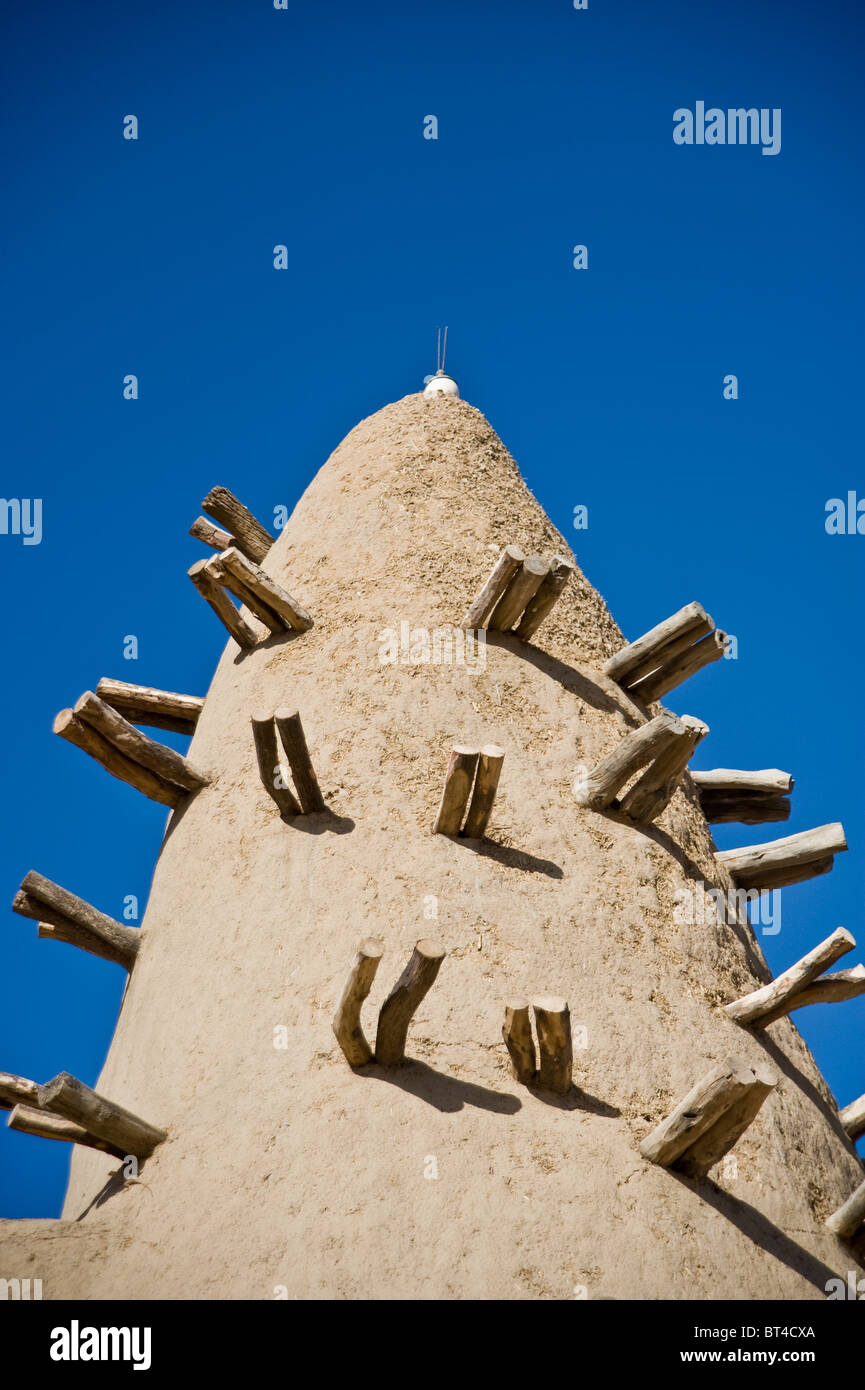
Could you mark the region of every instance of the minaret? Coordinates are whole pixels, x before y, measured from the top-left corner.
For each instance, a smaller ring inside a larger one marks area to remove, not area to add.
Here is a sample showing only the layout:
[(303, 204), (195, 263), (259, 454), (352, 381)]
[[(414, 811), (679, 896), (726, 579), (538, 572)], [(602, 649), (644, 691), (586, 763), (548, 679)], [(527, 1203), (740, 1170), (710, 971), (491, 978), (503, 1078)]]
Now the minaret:
[[(862, 1182), (862, 1168), (815, 1061), (788, 1016), (761, 1032), (724, 1009), (771, 978), (750, 926), (681, 912), (699, 883), (727, 894), (736, 884), (715, 850), (697, 784), (676, 764), (701, 735), (699, 698), (683, 683), (652, 702), (603, 670), (625, 639), (482, 413), (445, 388), (391, 403), (355, 427), (317, 473), (259, 567), (313, 623), (271, 631), (245, 609), (253, 646), (228, 641), (197, 719), (187, 758), (202, 779), (172, 809), (116, 1030), (96, 1092), (166, 1133), (133, 1181), (119, 1178), (117, 1157), (76, 1145), (63, 1219), (2, 1224), (2, 1266), (40, 1274), (45, 1298), (430, 1298), (795, 1299), (824, 1297), (825, 1280), (853, 1268), (851, 1250), (823, 1224)], [(725, 1081), (754, 1111), (728, 1155), (701, 1177), (640, 1151), (690, 1090), (734, 1057)], [(381, 1009), (422, 940), (416, 968), (435, 976), (408, 1023), (404, 1064), (349, 1064), (331, 1026), (360, 943), (372, 941), (358, 969), (373, 981), (359, 1021), (371, 1049)], [(556, 599), (527, 638), (512, 623), (465, 644), (460, 625), (489, 574), (500, 563), (513, 582)], [(650, 744), (669, 776), (628, 803), (627, 784), (610, 797), (610, 754)], [(295, 759), (284, 789), (299, 799), (310, 766), (326, 809), (291, 812), (263, 782), (282, 720)], [(517, 1055), (522, 1001), (546, 1079), (518, 1079), (501, 1036), (507, 1007)], [(483, 798), (480, 835), (457, 833), (467, 797)], [(438, 834), (447, 772), (457, 820)], [(715, 639), (694, 604), (692, 639)], [(242, 589), (229, 560), (208, 573)], [(216, 643), (221, 628), (203, 602), (200, 621)], [(298, 711), (309, 762), (296, 741)], [(723, 681), (723, 661), (705, 678)]]

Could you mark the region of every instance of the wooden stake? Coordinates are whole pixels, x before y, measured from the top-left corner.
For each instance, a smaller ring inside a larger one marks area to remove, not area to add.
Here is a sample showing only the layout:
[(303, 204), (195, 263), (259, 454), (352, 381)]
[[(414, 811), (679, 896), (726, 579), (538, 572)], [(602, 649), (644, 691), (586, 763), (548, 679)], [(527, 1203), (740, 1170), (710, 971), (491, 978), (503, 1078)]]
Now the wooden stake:
[(290, 787), (282, 784), (286, 781), (285, 770), (280, 763), (275, 725), (273, 715), (265, 712), (257, 712), (251, 719), (259, 772), (262, 784), (269, 795), (277, 805), (283, 817), (299, 815), (301, 809)]
[(13, 1108), (7, 1122), (10, 1129), (39, 1137), (66, 1142), (75, 1143), (101, 1151), (122, 1159), (128, 1156), (126, 1152), (109, 1143), (96, 1137), (79, 1125), (58, 1115), (25, 1105), (19, 1104)]
[(522, 998), (514, 998), (506, 1002), (502, 1035), (510, 1057), (514, 1076), (521, 1084), (529, 1084), (536, 1078), (536, 1062), (535, 1049), (530, 1022), (528, 1001)]
[(461, 623), (463, 629), (475, 630), (486, 627), (488, 618), (504, 592), (513, 576), (526, 557), (521, 549), (515, 545), (508, 545), (501, 552), (489, 576), (475, 597)]
[(678, 1170), (695, 1179), (703, 1179), (712, 1167), (731, 1149), (756, 1117), (764, 1102), (778, 1083), (778, 1076), (767, 1064), (759, 1062), (753, 1068), (754, 1080), (749, 1089), (722, 1114), (709, 1129), (687, 1148), (675, 1165)]
[(865, 1132), (865, 1094), (840, 1111), (840, 1117), (843, 1128), (852, 1141), (856, 1142)]
[(179, 788), (141, 766), (138, 762), (121, 754), (115, 745), (100, 734), (89, 724), (77, 717), (71, 709), (60, 711), (53, 723), (53, 732), (87, 753), (103, 766), (111, 775), (129, 784), (151, 799), (173, 808), (180, 804), (186, 794)]
[(772, 796), (787, 796), (791, 794), (794, 786), (794, 779), (790, 774), (777, 769), (765, 769), (750, 771), (720, 768), (706, 771), (692, 771), (691, 778), (702, 795), (710, 793), (731, 793), (760, 794)]
[(218, 561), (220, 568), (226, 575), (223, 584), (235, 592), (238, 581), (245, 592), (252, 594), (264, 608), (272, 611), (286, 630), (306, 631), (313, 627), (313, 620), (300, 606), (287, 591), (235, 547), (230, 547), (208, 563), (213, 566), (214, 560)]
[(722, 657), (726, 648), (726, 634), (717, 629), (667, 663), (657, 671), (643, 678), (628, 688), (628, 693), (648, 705), (660, 699), (704, 667)]
[(730, 1057), (707, 1073), (692, 1089), (666, 1119), (659, 1124), (640, 1144), (640, 1153), (651, 1162), (667, 1167), (671, 1166), (684, 1154), (686, 1150), (711, 1128), (719, 1118), (750, 1091), (756, 1080), (753, 1070), (741, 1059)]
[(95, 694), (106, 704), (122, 715), (132, 724), (141, 724), (183, 734), (193, 734), (204, 705), (204, 698), (164, 691), (103, 677), (98, 683)]
[(550, 564), (542, 556), (534, 554), (527, 557), (511, 580), (489, 618), (488, 626), (490, 630), (509, 631), (520, 618), (527, 605), (537, 592), (542, 582), (550, 572)]
[(217, 486), (210, 490), (202, 503), (202, 509), (228, 530), (236, 540), (238, 547), (254, 562), (260, 562), (272, 547), (274, 538), (228, 488)]
[(228, 532), (215, 526), (204, 517), (198, 517), (189, 530), (190, 535), (216, 551), (222, 551), (231, 546), (236, 546), (238, 543), (236, 538)]
[(39, 1090), (39, 1107), (79, 1124), (91, 1134), (122, 1151), (124, 1154), (146, 1159), (167, 1136), (166, 1132), (143, 1121), (121, 1107), (101, 1096), (68, 1073), (62, 1072)]
[(447, 835), (458, 835), (471, 791), (480, 751), (464, 745), (454, 745), (445, 779), (445, 783), (434, 827), (434, 832)]
[(425, 939), (418, 942), (407, 965), (380, 1010), (375, 1049), (376, 1063), (387, 1066), (399, 1065), (404, 1059), (408, 1027), (421, 1002), (435, 981), (446, 952), (438, 943)]
[(604, 664), (604, 673), (622, 685), (635, 682), (690, 647), (697, 639), (711, 632), (714, 627), (713, 621), (699, 603), (692, 602), (620, 650)]
[(773, 981), (725, 1006), (726, 1014), (741, 1024), (758, 1024), (763, 1027), (797, 1007), (796, 996), (831, 964), (856, 947), (855, 938), (845, 928), (839, 928), (814, 949)]
[(243, 580), (232, 574), (223, 562), (222, 554), (212, 556), (207, 563), (207, 571), (213, 581), (232, 593), (250, 613), (254, 615), (273, 634), (283, 634), (288, 628), (287, 623), (252, 591)]
[(865, 1218), (865, 1181), (863, 1181), (846, 1203), (826, 1220), (825, 1224), (829, 1230), (841, 1239), (850, 1240), (857, 1233)]
[(37, 1083), (17, 1075), (4, 1072), (0, 1072), (0, 1109), (10, 1110), (19, 1104), (25, 1104), (34, 1105), (38, 1103), (38, 1094), (39, 1088)]
[(700, 806), (709, 824), (736, 823), (752, 825), (787, 821), (791, 813), (791, 803), (789, 798), (731, 792), (727, 793), (705, 793), (700, 796)]
[(685, 731), (682, 722), (672, 713), (665, 711), (637, 729), (626, 734), (611, 753), (599, 762), (586, 778), (582, 788), (575, 794), (579, 804), (594, 810), (605, 810), (612, 804), (619, 789), (642, 767), (658, 758), (669, 748), (680, 741)]
[(326, 807), (319, 786), (308, 749), (299, 712), (288, 708), (281, 708), (275, 712), (274, 720), (290, 765), (295, 788), (304, 814), (312, 814), (324, 811)]
[(484, 836), (493, 806), (504, 758), (504, 749), (495, 744), (489, 744), (482, 748), (478, 758), (476, 779), (462, 835), (469, 838), (480, 838)]
[(208, 783), (209, 779), (191, 765), (188, 759), (173, 749), (152, 739), (129, 723), (125, 718), (91, 691), (86, 691), (73, 706), (74, 715), (88, 724), (125, 756), (167, 782), (186, 792), (196, 791)]
[(342, 991), (332, 1025), (335, 1036), (349, 1064), (354, 1068), (371, 1062), (373, 1055), (363, 1032), (360, 1015), (362, 1006), (370, 991), (384, 950), (383, 942), (368, 937), (360, 943)]
[(656, 759), (623, 798), (618, 809), (636, 822), (653, 821), (659, 816), (669, 803), (681, 780), (688, 762), (696, 746), (709, 732), (708, 726), (700, 720), (688, 715), (682, 715), (680, 721), (684, 730)]
[(11, 905), (17, 914), (39, 921), (39, 936), (71, 944), (131, 970), (136, 958), (141, 939), (140, 929), (131, 928), (100, 912), (85, 901), (33, 870), (25, 877)]
[(236, 608), (222, 588), (214, 581), (207, 568), (209, 561), (204, 559), (195, 563), (188, 571), (189, 577), (204, 599), (215, 613), (236, 643), (244, 650), (255, 646), (258, 639), (256, 634)]
[(572, 1067), (573, 1061), (570, 1016), (567, 1002), (563, 998), (544, 995), (531, 1000), (538, 1040), (539, 1066), (534, 1082), (539, 1088), (562, 1094), (569, 1092), (572, 1082)]
[(836, 853), (847, 849), (847, 841), (841, 823), (831, 823), (820, 827), (771, 842), (743, 848), (718, 852), (716, 858), (725, 865), (739, 887), (761, 889), (780, 886), (812, 876), (811, 866), (821, 866), (819, 872), (825, 872), (824, 863)]
[(524, 640), (529, 640), (534, 634), (553, 608), (577, 567), (562, 555), (555, 555), (551, 561), (549, 571), (542, 581), (534, 597), (530, 600), (516, 629), (516, 635)]

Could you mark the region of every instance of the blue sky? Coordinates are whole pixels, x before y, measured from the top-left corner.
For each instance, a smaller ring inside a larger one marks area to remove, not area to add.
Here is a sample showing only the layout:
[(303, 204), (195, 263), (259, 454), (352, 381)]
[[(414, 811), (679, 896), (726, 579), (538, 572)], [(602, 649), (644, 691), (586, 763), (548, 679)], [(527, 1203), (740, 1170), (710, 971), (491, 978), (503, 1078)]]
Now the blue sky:
[[(782, 933), (761, 942), (777, 972), (842, 923), (863, 939), (862, 536), (826, 535), (826, 499), (865, 489), (861, 442), (863, 169), (860, 148), (863, 21), (856, 3), (736, 1), (715, 7), (593, 0), (579, 13), (569, 0), (300, 6), (277, 12), (270, 1), (65, 6), (55, 2), (7, 14), (0, 93), (4, 168), (3, 496), (44, 499), (42, 544), (0, 534), (7, 631), (0, 705), (7, 734), (0, 882), (7, 903), (31, 866), (118, 917), (128, 893), (145, 904), (166, 814), (51, 734), (51, 718), (104, 675), (203, 694), (222, 646), (222, 632), (184, 575), (203, 551), (185, 534), (208, 487), (224, 482), (267, 522), (277, 504), (292, 506), (329, 452), (361, 417), (418, 388), (434, 365), (435, 325), (450, 324), (448, 363), (467, 398), (488, 416), (630, 638), (695, 598), (739, 641), (739, 658), (707, 669), (669, 702), (711, 725), (695, 766), (781, 766), (798, 779), (788, 827), (719, 827), (721, 848), (842, 819), (852, 847), (829, 876), (784, 892)], [(0, 951), (0, 1067), (44, 1081), (63, 1068), (93, 1084), (109, 1044), (124, 978), (121, 969), (36, 938), (35, 925), (9, 913)], [(0, 1129), (0, 1213), (56, 1215), (66, 1183), (67, 1149)], [(798, 1024), (842, 1104), (865, 1091), (865, 999), (798, 1014)], [(767, 158), (755, 147), (674, 145), (673, 111), (696, 104), (782, 109), (782, 152)], [(570, 528), (575, 505), (589, 506), (588, 531)], [(122, 400), (125, 374), (139, 376), (139, 400)], [(274, 245), (289, 247), (290, 269), (273, 270)], [(122, 119), (138, 115), (139, 140), (122, 139)], [(722, 399), (725, 374), (738, 376), (739, 400)], [(139, 660), (122, 659), (125, 635), (139, 637)], [(573, 269), (573, 245), (588, 246), (588, 270)], [(438, 140), (422, 138), (427, 114), (439, 118)]]

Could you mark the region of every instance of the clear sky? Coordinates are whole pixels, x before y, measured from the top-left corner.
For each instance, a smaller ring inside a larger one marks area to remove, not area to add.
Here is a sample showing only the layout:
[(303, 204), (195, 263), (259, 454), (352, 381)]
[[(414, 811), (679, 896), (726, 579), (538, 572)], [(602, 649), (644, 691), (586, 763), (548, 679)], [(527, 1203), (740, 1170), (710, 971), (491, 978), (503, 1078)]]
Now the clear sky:
[[(435, 326), (450, 324), (448, 361), (466, 398), (486, 413), (630, 639), (694, 598), (738, 641), (738, 659), (713, 665), (667, 702), (711, 725), (695, 766), (783, 767), (798, 779), (788, 826), (718, 828), (722, 848), (842, 819), (851, 845), (830, 876), (784, 891), (781, 933), (760, 941), (776, 973), (841, 924), (865, 941), (861, 611), (865, 536), (826, 534), (826, 500), (865, 490), (861, 420), (863, 292), (862, 12), (855, 0), (730, 0), (723, 5), (615, 0), (496, 0), (272, 6), (272, 0), (8, 6), (0, 83), (4, 160), (3, 496), (43, 499), (42, 543), (0, 534), (6, 625), (0, 703), (6, 740), (0, 882), (6, 902), (32, 867), (118, 918), (130, 893), (144, 908), (166, 814), (50, 733), (53, 715), (104, 675), (204, 694), (224, 636), (184, 573), (205, 551), (186, 534), (210, 485), (229, 485), (267, 524), (276, 505), (292, 506), (324, 459), (358, 419), (416, 389), (434, 366)], [(65, 1069), (93, 1084), (109, 1045), (125, 975), (118, 967), (37, 938), (35, 924), (8, 913), (0, 951), (0, 1067), (42, 1081)], [(11, 1216), (58, 1214), (68, 1169), (67, 1147), (0, 1130), (0, 1213)], [(865, 999), (803, 1011), (796, 1020), (842, 1105), (865, 1091)], [(673, 112), (697, 105), (781, 109), (781, 147), (674, 144)], [(123, 378), (139, 377), (139, 399), (123, 400)], [(289, 269), (273, 269), (275, 245), (288, 246)], [(588, 269), (573, 269), (573, 246), (588, 247)], [(125, 115), (138, 116), (138, 140), (123, 139)], [(738, 400), (723, 399), (725, 375), (738, 376)], [(571, 527), (578, 504), (589, 507), (588, 530)], [(125, 636), (138, 637), (138, 660), (123, 659)], [(423, 138), (427, 115), (438, 117), (438, 140)]]

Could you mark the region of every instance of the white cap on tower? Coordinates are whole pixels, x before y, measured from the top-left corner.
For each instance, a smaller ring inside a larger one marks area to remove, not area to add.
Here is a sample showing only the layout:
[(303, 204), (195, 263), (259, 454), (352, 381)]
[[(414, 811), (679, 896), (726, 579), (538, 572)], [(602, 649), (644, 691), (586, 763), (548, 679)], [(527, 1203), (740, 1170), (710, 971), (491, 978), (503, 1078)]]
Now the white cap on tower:
[(459, 398), (459, 389), (455, 380), (440, 369), (434, 376), (429, 379), (425, 387), (424, 394), (430, 396), (442, 394)]

